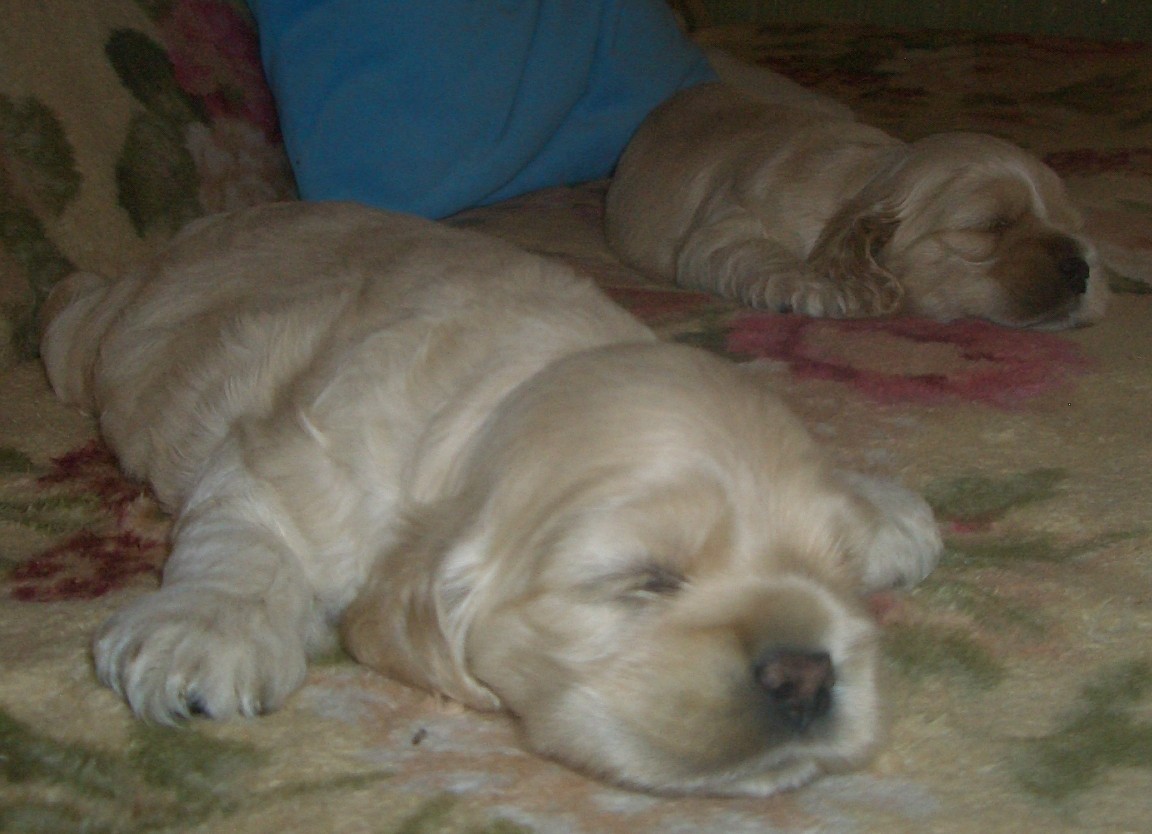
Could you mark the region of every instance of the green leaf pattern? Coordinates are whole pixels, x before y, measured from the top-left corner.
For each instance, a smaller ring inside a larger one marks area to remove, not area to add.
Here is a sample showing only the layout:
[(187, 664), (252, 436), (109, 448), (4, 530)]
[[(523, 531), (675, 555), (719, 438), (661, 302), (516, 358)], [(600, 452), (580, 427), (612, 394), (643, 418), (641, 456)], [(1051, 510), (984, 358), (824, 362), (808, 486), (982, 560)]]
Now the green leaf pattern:
[(197, 174), (195, 164), (184, 143), (181, 135), (173, 130), (173, 125), (151, 112), (144, 112), (133, 117), (116, 172), (120, 203), (128, 213), (137, 232), (143, 236), (153, 231), (171, 235), (184, 224), (202, 213), (196, 194)]
[(197, 173), (194, 161), (185, 144), (184, 129), (190, 122), (203, 122), (204, 116), (196, 102), (179, 88), (171, 62), (163, 49), (142, 33), (132, 30), (120, 30), (113, 33), (105, 47), (109, 60), (124, 85), (146, 110), (133, 116), (116, 171), (120, 203), (128, 213), (137, 232), (142, 236), (154, 232), (170, 235), (203, 212), (196, 197)]

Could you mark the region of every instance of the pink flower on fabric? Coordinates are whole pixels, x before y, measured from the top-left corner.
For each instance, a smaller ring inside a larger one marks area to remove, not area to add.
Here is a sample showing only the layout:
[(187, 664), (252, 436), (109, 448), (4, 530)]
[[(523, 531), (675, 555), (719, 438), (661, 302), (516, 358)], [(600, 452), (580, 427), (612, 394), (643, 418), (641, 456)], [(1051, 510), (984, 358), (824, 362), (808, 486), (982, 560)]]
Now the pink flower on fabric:
[(176, 79), (184, 91), (201, 99), (210, 117), (231, 116), (241, 118), (257, 126), (271, 142), (279, 139), (279, 128), (275, 107), (263, 73), (256, 34), (250, 22), (232, 5), (222, 0), (178, 0), (160, 23), (161, 35), (174, 67)]
[(53, 459), (49, 471), (36, 480), (41, 488), (61, 487), (73, 494), (80, 494), (95, 497), (100, 509), (119, 524), (124, 524), (139, 503), (146, 500), (147, 491), (143, 485), (127, 478), (119, 470), (117, 460), (109, 448), (100, 439), (92, 439), (84, 445)]
[(11, 597), (22, 602), (52, 602), (93, 599), (128, 586), (136, 581), (154, 582), (158, 579), (167, 549), (163, 540), (145, 538), (131, 531), (100, 535), (86, 529), (12, 569), (8, 576)]
[(198, 123), (191, 123), (186, 130), (186, 143), (199, 175), (198, 199), (202, 208), (209, 213), (228, 211), (269, 202), (291, 199), (293, 193), (290, 176), (284, 164), (283, 156), (277, 146), (269, 144), (259, 130), (247, 122), (238, 119), (222, 118), (214, 121), (211, 127)]
[(801, 378), (836, 381), (852, 387), (876, 402), (932, 404), (957, 399), (1007, 407), (1054, 389), (1072, 377), (1087, 370), (1090, 364), (1075, 343), (1055, 334), (1014, 330), (975, 320), (948, 323), (912, 318), (849, 320), (826, 320), (797, 316), (751, 315), (735, 318), (727, 340), (727, 349), (737, 355), (783, 361)]
[(29, 506), (41, 506), (41, 523), (67, 528), (80, 521), (84, 528), (56, 541), (51, 547), (11, 567), (2, 578), (9, 597), (22, 602), (50, 602), (96, 598), (137, 582), (155, 583), (167, 552), (168, 521), (159, 512), (143, 486), (126, 478), (118, 469), (115, 457), (103, 442), (95, 439), (52, 460), (49, 470), (34, 480), (35, 492), (28, 497)]

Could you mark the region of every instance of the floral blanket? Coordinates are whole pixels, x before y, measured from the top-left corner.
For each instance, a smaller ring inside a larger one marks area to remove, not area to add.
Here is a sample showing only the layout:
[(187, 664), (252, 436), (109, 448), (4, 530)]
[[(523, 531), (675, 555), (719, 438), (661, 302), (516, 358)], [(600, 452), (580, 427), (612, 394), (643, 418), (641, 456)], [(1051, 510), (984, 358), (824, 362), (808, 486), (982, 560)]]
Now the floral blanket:
[(127, 598), (155, 587), (169, 524), (144, 488), (121, 477), (89, 418), (55, 403), (34, 354), (36, 310), (53, 282), (76, 266), (113, 272), (143, 256), (187, 219), (210, 211), (293, 196), (272, 106), (256, 61), (255, 36), (241, 5), (227, 0), (12, 0), (0, 14), (0, 831), (471, 832), (857, 832), (1143, 831), (1152, 815), (1152, 440), (1152, 48), (1142, 45), (964, 33), (875, 30), (849, 26), (712, 29), (699, 36), (844, 100), (866, 120), (907, 138), (954, 127), (994, 132), (1035, 150), (1069, 180), (1112, 271), (1117, 296), (1103, 324), (1060, 334), (1010, 331), (970, 321), (946, 325), (911, 319), (835, 322), (749, 313), (702, 295), (655, 288), (611, 258), (600, 233), (603, 182), (545, 192), (461, 216), (455, 220), (570, 261), (666, 336), (764, 365), (815, 434), (846, 464), (899, 478), (927, 494), (944, 526), (948, 546), (940, 569), (920, 589), (880, 598), (891, 743), (869, 768), (764, 801), (661, 798), (614, 789), (523, 752), (507, 718), (479, 715), (386, 680), (338, 656), (322, 660), (284, 710), (263, 719), (162, 729), (141, 724), (92, 675), (87, 641), (94, 626)]

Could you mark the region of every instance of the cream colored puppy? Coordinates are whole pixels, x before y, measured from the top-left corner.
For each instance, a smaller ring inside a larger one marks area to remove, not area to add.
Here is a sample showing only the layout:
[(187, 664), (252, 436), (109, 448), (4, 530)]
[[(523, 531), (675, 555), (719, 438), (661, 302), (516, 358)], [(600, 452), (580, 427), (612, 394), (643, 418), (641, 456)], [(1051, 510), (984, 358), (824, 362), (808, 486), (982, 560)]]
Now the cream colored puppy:
[(817, 316), (852, 317), (907, 313), (947, 320), (973, 316), (1012, 326), (1056, 328), (1092, 323), (1102, 317), (1109, 292), (1094, 249), (1084, 236), (1083, 223), (1055, 172), (1009, 142), (981, 134), (943, 133), (908, 144), (829, 109), (821, 98), (806, 106), (793, 89), (786, 94), (762, 88), (753, 96), (723, 84), (705, 84), (680, 93), (651, 114), (626, 149), (608, 192), (607, 231), (611, 245), (626, 262), (672, 283), (718, 293), (754, 307)]
[(178, 519), (161, 590), (134, 600), (102, 627), (93, 644), (98, 675), (145, 718), (165, 723), (192, 715), (252, 715), (276, 708), (304, 679), (307, 655), (339, 621), (354, 656), (388, 674), (480, 709), (505, 708), (520, 719), (530, 747), (617, 783), (660, 791), (764, 795), (866, 759), (880, 733), (874, 626), (857, 600), (862, 591), (921, 579), (935, 564), (940, 545), (932, 514), (922, 500), (898, 486), (836, 471), (754, 372), (695, 349), (665, 343), (561, 264), (477, 234), (349, 205), (281, 204), (198, 222), (154, 262), (114, 283), (79, 273), (59, 289), (42, 348), (52, 384), (63, 399), (93, 410), (127, 472), (147, 480)]

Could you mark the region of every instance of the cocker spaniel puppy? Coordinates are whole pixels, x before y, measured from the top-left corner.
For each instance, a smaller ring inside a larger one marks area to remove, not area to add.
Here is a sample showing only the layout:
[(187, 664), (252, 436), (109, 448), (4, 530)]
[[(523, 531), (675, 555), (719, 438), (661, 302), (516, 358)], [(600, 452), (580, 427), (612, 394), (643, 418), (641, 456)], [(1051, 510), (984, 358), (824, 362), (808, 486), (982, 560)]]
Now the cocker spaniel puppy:
[(754, 371), (693, 348), (663, 342), (567, 267), (475, 233), (343, 204), (280, 204), (197, 222), (155, 261), (115, 282), (81, 272), (57, 289), (42, 348), (51, 383), (62, 398), (92, 410), (126, 471), (147, 481), (178, 518), (161, 589), (132, 601), (103, 626), (93, 642), (97, 672), (143, 718), (166, 723), (194, 715), (253, 715), (276, 708), (305, 680), (306, 658), (338, 623), (351, 654), (387, 674), (483, 710), (506, 709), (519, 718), (529, 747), (619, 784), (658, 791), (764, 795), (864, 761), (880, 735), (874, 626), (858, 599), (863, 591), (920, 580), (933, 568), (941, 544), (931, 512), (920, 498), (893, 484), (836, 471)]
[(610, 243), (624, 261), (682, 287), (708, 290), (757, 308), (835, 318), (907, 313), (947, 320), (974, 316), (1009, 326), (1058, 328), (1091, 323), (1103, 316), (1108, 290), (1092, 245), (1084, 238), (1082, 221), (1055, 172), (1016, 146), (988, 135), (944, 132), (907, 144), (824, 106), (806, 106), (794, 96), (751, 95), (720, 83), (697, 86), (679, 94), (650, 114), (626, 149), (608, 192), (607, 227)]

